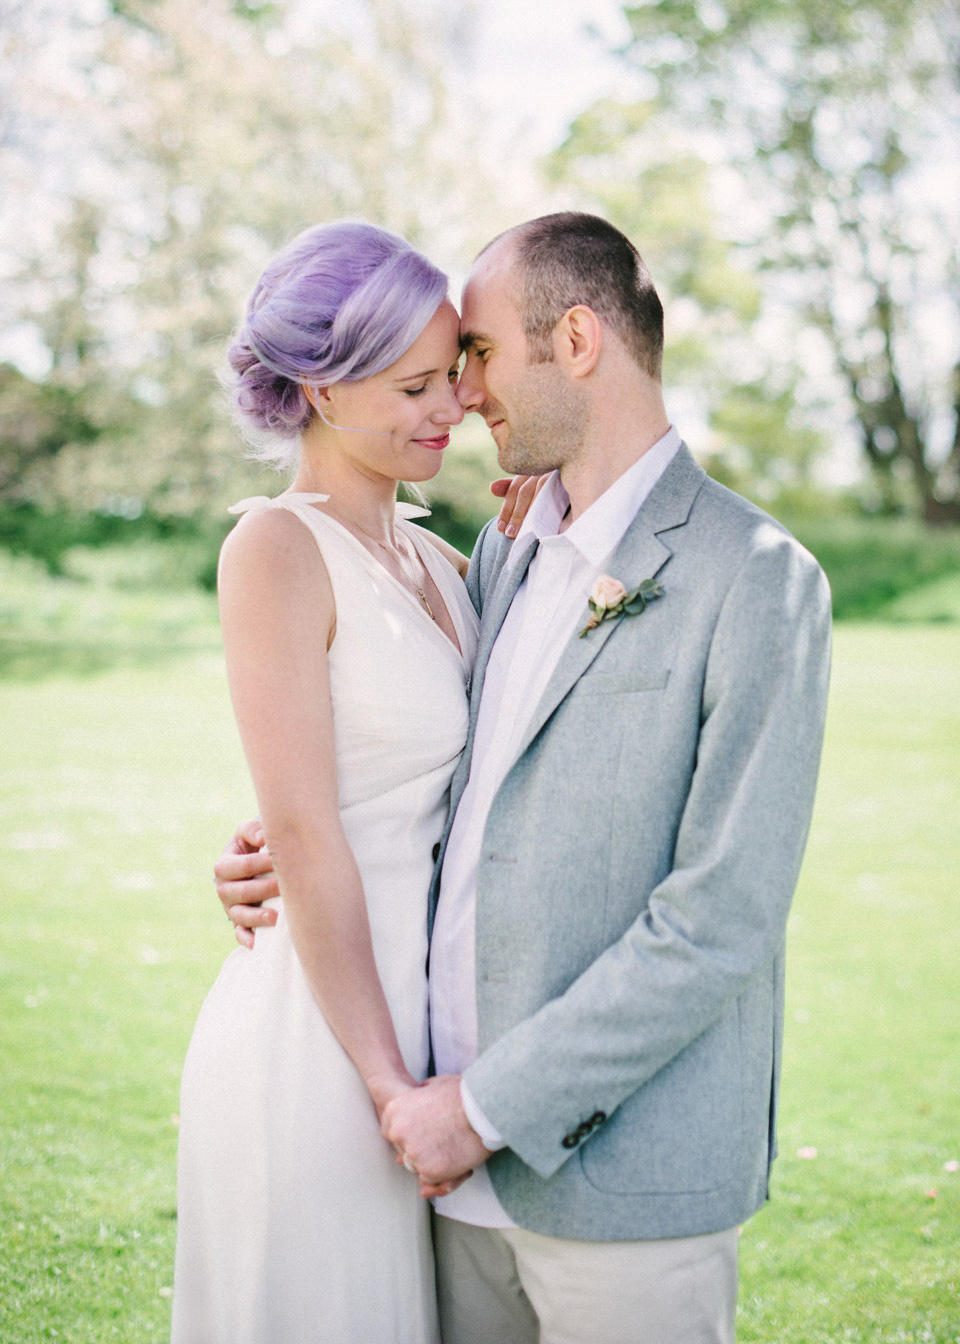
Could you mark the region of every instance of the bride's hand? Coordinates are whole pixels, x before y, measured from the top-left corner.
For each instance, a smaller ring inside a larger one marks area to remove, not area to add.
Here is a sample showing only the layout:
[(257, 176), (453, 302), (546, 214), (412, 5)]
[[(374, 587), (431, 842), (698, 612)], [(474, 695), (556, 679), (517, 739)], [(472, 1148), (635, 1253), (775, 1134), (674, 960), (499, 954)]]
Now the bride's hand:
[(497, 519), (497, 528), (509, 537), (515, 537), (529, 509), (547, 478), (548, 473), (540, 476), (519, 475), (512, 478), (499, 478), (490, 485), (490, 492), (504, 501)]

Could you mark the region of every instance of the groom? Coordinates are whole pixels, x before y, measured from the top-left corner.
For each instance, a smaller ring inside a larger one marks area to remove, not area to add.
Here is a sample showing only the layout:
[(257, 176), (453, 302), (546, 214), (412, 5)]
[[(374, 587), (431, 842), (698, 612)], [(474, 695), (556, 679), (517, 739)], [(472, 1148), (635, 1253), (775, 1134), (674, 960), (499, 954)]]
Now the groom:
[(482, 618), (466, 750), (456, 774), (431, 897), (431, 1023), (437, 1077), (387, 1106), (382, 1129), (427, 1190), (468, 1177), (437, 1204), (436, 1239), (441, 1316), (446, 1344), (606, 1343), (693, 1344), (733, 1340), (738, 1226), (767, 1199), (780, 1059), (785, 923), (807, 835), (821, 744), (828, 669), (829, 591), (816, 562), (770, 517), (706, 477), (666, 418), (660, 382), (663, 311), (646, 269), (628, 239), (598, 217), (567, 213), (539, 218), (497, 238), (478, 258), (463, 294), (461, 403), (487, 420), (506, 471), (535, 474), (556, 468), (512, 542), (490, 525), (480, 536), (467, 581)]

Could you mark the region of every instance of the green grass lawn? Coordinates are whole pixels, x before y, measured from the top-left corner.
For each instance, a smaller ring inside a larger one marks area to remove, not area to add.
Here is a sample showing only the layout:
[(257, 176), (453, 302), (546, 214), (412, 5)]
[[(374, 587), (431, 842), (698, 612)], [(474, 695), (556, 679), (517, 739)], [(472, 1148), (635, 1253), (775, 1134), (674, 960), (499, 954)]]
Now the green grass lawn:
[[(167, 1333), (174, 1229), (175, 1120), (180, 1062), (203, 995), (232, 941), (210, 886), (210, 865), (233, 824), (253, 807), (215, 652), (148, 649), (109, 671), (82, 660), (68, 675), (48, 674), (56, 658), (6, 664), (21, 677), (0, 684), (0, 848), (4, 853), (4, 918), (0, 962), (0, 1335), (5, 1344), (39, 1341), (162, 1340)], [(840, 627), (837, 636), (831, 718), (816, 820), (791, 928), (781, 1147), (772, 1202), (743, 1235), (740, 1340), (782, 1344), (960, 1340), (960, 1175), (944, 1168), (960, 1155), (958, 828), (960, 790), (960, 625)]]
[(788, 995), (780, 1144), (772, 1204), (743, 1232), (741, 1340), (814, 1344), (838, 1341), (957, 1341), (960, 1337), (960, 1174), (944, 1167), (960, 1157), (960, 877), (960, 626), (841, 626), (837, 629), (828, 733), (813, 829), (789, 930)]

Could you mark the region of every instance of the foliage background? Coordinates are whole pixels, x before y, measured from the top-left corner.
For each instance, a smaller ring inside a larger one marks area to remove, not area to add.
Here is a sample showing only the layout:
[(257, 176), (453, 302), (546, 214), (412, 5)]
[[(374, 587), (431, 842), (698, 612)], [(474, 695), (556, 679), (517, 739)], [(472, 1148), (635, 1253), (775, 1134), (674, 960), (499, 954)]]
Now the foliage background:
[[(347, 9), (317, 0), (0, 0), (0, 273), (5, 303), (0, 338), (0, 500), (16, 515), (25, 550), (64, 530), (64, 513), (198, 534), (233, 497), (270, 484), (244, 462), (217, 380), (226, 340), (262, 262), (299, 228), (318, 219), (360, 215), (406, 234), (452, 273), (455, 291), (477, 248), (496, 232), (529, 215), (568, 205), (602, 210), (638, 242), (664, 295), (668, 316), (667, 383), (671, 413), (713, 474), (796, 522), (826, 512), (908, 517), (946, 524), (960, 521), (960, 276), (955, 204), (960, 195), (960, 30), (953, 5), (934, 0), (655, 0), (622, 8), (611, 0), (567, 0), (604, 27), (581, 44), (585, 58), (615, 48), (602, 94), (576, 105), (577, 78), (567, 78), (562, 95), (576, 113), (546, 156), (526, 147), (530, 101), (515, 87), (516, 113), (484, 99), (483, 10), (470, 0), (452, 11), (435, 0), (361, 0)], [(493, 468), (489, 440), (468, 425), (437, 488), (442, 526), (473, 525), (488, 511), (482, 475)]]

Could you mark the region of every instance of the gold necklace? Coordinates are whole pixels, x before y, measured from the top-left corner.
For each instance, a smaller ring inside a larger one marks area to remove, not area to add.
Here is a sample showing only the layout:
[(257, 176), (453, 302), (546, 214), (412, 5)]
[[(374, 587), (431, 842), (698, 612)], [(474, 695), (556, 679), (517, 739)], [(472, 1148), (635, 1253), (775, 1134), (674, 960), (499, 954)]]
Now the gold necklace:
[(399, 547), (392, 548), (386, 543), (371, 534), (355, 520), (351, 520), (352, 525), (371, 541), (386, 552), (395, 556), (403, 573), (412, 587), (431, 620), (436, 621), (436, 617), (422, 587), (417, 581), (415, 574), (408, 567), (406, 551), (407, 539), (402, 533), (396, 534), (403, 539), (404, 547), (404, 553)]
[[(413, 586), (419, 599), (431, 620), (437, 621), (423, 589), (417, 581), (415, 574), (407, 566), (407, 554), (402, 555), (398, 547), (396, 553), (401, 562), (401, 567)], [(397, 535), (403, 539), (405, 553), (409, 541), (401, 532)], [(388, 550), (384, 543), (377, 543)], [(414, 557), (410, 556), (411, 564)]]

